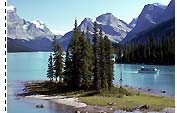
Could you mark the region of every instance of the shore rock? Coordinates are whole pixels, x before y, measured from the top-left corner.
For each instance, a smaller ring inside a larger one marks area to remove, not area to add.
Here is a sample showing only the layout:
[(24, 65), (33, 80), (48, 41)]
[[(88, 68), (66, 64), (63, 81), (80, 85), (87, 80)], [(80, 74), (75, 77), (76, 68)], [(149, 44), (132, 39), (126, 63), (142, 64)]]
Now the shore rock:
[(169, 113), (175, 113), (175, 108), (174, 108), (166, 107), (168, 108), (164, 108), (162, 111), (162, 112)]

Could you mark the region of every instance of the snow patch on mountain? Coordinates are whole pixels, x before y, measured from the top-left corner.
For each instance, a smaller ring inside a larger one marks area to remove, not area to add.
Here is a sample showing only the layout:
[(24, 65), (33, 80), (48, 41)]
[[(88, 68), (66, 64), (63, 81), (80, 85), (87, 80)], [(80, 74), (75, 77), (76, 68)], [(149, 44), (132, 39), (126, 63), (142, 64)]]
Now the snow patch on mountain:
[(46, 29), (44, 28), (46, 27), (42, 21), (36, 20), (31, 22), (36, 25), (36, 28), (42, 29)]
[(133, 18), (133, 20), (129, 23), (129, 27), (130, 26), (133, 28), (136, 26), (137, 18)]
[(155, 3), (151, 5), (153, 5), (161, 8), (163, 9), (166, 9), (167, 6), (163, 4), (159, 3)]
[(16, 8), (13, 6), (7, 6), (6, 10), (7, 8), (7, 11), (15, 11), (16, 13)]
[(16, 39), (20, 39), (29, 40), (27, 41), (32, 40), (39, 40), (43, 38), (46, 38), (52, 41), (53, 35), (53, 33), (47, 28), (43, 22), (38, 20), (34, 21), (27, 21), (23, 19), (22, 19), (17, 15), (16, 8), (13, 6), (7, 6), (7, 34), (9, 38)]

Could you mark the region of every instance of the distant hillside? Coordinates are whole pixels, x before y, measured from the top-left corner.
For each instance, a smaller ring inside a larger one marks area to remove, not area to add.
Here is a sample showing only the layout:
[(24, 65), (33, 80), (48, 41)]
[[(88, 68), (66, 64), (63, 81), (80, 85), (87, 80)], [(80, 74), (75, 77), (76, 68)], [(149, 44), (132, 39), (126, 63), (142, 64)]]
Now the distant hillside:
[[(152, 27), (156, 27), (157, 26), (163, 22), (167, 23), (166, 22), (167, 20), (171, 20), (171, 19), (175, 18), (175, 0), (171, 0), (171, 1), (168, 6), (164, 6), (160, 4), (157, 3), (153, 4), (149, 4), (145, 5), (140, 15), (138, 16), (135, 27), (133, 28), (121, 42), (122, 43), (128, 43), (133, 39), (137, 37), (137, 35), (141, 34), (141, 36), (143, 36), (142, 33), (146, 33), (144, 32), (146, 29), (148, 33), (150, 28), (151, 29)], [(166, 24), (167, 26), (164, 27), (166, 27), (168, 26), (168, 23)], [(163, 26), (161, 29), (163, 30)], [(144, 37), (141, 38), (145, 39)], [(155, 33), (155, 32), (156, 31), (152, 32)], [(159, 36), (158, 38), (160, 38)], [(142, 40), (141, 41), (142, 43)]]
[(18, 43), (13, 39), (8, 38), (7, 45), (8, 45), (7, 48), (7, 52), (31, 52), (34, 51), (30, 48), (26, 47), (25, 46)]
[(150, 39), (148, 38), (153, 38), (151, 37), (155, 38), (153, 39), (157, 41), (165, 39), (171, 34), (175, 32), (175, 18), (174, 18), (172, 19), (171, 19), (167, 21), (161, 23), (157, 25), (146, 30), (139, 33), (129, 42), (127, 43), (137, 43), (135, 44), (141, 43), (139, 44), (145, 43)]

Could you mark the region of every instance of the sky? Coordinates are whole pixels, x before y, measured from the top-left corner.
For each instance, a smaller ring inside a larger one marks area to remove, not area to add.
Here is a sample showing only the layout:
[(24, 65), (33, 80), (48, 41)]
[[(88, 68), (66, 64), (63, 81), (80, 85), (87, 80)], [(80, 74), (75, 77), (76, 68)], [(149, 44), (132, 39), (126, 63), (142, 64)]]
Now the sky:
[(17, 13), (18, 16), (23, 19), (31, 21), (36, 20), (38, 20), (43, 21), (46, 26), (52, 31), (59, 32), (57, 33), (63, 34), (73, 29), (74, 25), (74, 21), (76, 17), (77, 18), (78, 24), (86, 17), (88, 17), (94, 19), (100, 15), (103, 14), (107, 13), (111, 13), (119, 19), (120, 19), (126, 22), (126, 23), (130, 23), (132, 19), (138, 17), (138, 16), (141, 12), (145, 4), (160, 3), (165, 5), (169, 5), (170, 0), (8, 0), (8, 6), (12, 5), (16, 7)]

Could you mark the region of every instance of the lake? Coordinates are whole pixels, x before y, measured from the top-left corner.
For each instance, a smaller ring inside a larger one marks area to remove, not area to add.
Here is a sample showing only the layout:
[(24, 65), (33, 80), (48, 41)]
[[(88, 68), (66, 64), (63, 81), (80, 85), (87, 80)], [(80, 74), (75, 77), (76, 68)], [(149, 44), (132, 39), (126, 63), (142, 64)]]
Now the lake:
[[(50, 101), (31, 99), (24, 99), (18, 100), (15, 95), (20, 92), (22, 92), (23, 84), (22, 82), (32, 80), (47, 80), (46, 76), (49, 54), (51, 53), (47, 52), (24, 52), (22, 53), (8, 53), (7, 60), (8, 65), (7, 69), (8, 75), (8, 113), (41, 113), (39, 112), (46, 113), (69, 113), (72, 111), (71, 107), (60, 105), (62, 107), (58, 107), (55, 103), (48, 102)], [(114, 84), (115, 84), (119, 85), (120, 75), (120, 67), (122, 66), (123, 81), (122, 82), (123, 85), (127, 85), (138, 88), (151, 89), (153, 89), (151, 91), (156, 93), (160, 93), (161, 90), (165, 90), (166, 92), (167, 93), (163, 95), (174, 96), (175, 96), (175, 66), (170, 66), (150, 65), (128, 64), (114, 64)], [(149, 67), (155, 67), (161, 70), (159, 74), (139, 74), (138, 71), (140, 68), (140, 66)], [(47, 106), (43, 109), (35, 109), (35, 104), (38, 104), (35, 102), (41, 103), (45, 103), (43, 104)]]

